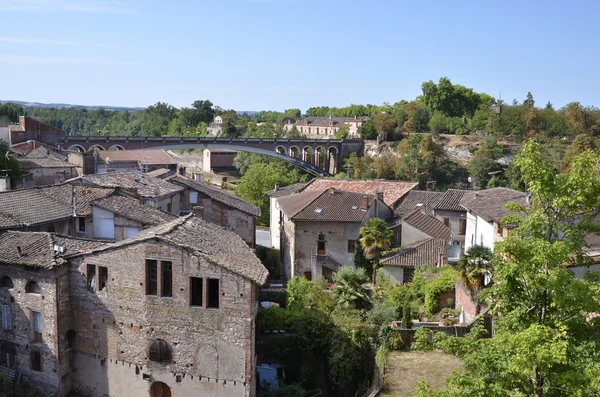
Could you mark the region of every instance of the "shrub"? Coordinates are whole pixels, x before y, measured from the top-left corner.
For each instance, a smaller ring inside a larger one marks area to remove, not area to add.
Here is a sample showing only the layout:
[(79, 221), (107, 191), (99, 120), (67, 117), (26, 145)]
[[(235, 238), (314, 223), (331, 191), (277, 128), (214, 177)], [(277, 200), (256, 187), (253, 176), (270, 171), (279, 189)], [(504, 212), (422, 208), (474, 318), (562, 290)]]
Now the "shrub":
[(433, 338), (433, 332), (427, 328), (419, 327), (415, 332), (413, 340), (411, 347), (414, 350), (426, 351), (430, 351), (434, 349)]
[(407, 301), (403, 307), (402, 328), (405, 329), (410, 329), (412, 328), (411, 309), (410, 305)]
[(257, 315), (257, 327), (261, 330), (280, 330), (292, 324), (298, 317), (298, 313), (278, 307), (272, 307), (266, 308), (259, 307)]
[(388, 350), (402, 350), (404, 347), (404, 342), (402, 338), (402, 334), (399, 332), (391, 330), (393, 331), (388, 334), (387, 339), (386, 346)]
[(439, 306), (440, 295), (445, 292), (453, 288), (457, 279), (457, 273), (455, 269), (449, 266), (444, 266), (439, 272), (439, 273), (435, 279), (425, 282), (424, 289), (425, 294), (424, 301), (424, 312), (426, 316), (430, 316), (438, 310)]

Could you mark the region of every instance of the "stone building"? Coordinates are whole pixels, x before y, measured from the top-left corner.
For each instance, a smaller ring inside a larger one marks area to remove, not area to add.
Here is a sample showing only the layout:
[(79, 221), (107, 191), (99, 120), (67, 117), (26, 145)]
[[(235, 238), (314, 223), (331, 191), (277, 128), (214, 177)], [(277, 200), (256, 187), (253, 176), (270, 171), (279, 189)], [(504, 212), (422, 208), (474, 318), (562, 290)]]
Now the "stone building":
[(380, 259), (380, 264), (383, 268), (386, 276), (390, 277), (390, 282), (395, 283), (406, 283), (411, 282), (416, 268), (423, 265), (434, 267), (440, 267), (446, 264), (447, 241), (442, 239), (428, 238), (413, 243), (394, 250)]
[(369, 117), (307, 117), (304, 119), (300, 120), (295, 123), (288, 123), (284, 124), (284, 129), (289, 132), (295, 124), (295, 126), (300, 134), (309, 138), (334, 139), (340, 127), (346, 124), (349, 128), (348, 138), (359, 138), (358, 129), (363, 123), (369, 119)]
[(23, 175), (19, 184), (17, 184), (17, 188), (23, 188), (33, 186), (41, 186), (61, 183), (67, 180), (78, 176), (77, 167), (67, 161), (67, 157), (51, 151), (43, 147), (39, 147), (22, 157), (16, 157), (20, 164)]
[(296, 276), (304, 276), (310, 280), (322, 275), (327, 278), (342, 265), (352, 266), (361, 228), (367, 220), (377, 217), (383, 219), (390, 218), (392, 211), (384, 201), (383, 193), (372, 195), (343, 191), (332, 187), (324, 190), (306, 190), (302, 192), (278, 198), (277, 202), (281, 215), (280, 219), (281, 237), (280, 250), (285, 276), (289, 278)]
[(151, 396), (254, 396), (256, 386), (254, 342), (257, 290), (266, 281), (267, 271), (246, 244), (236, 234), (189, 215), (143, 231), (131, 238), (114, 243), (69, 237), (43, 232), (6, 232), (0, 236), (0, 299), (3, 306), (0, 336), (0, 365), (8, 368), (7, 373), (19, 372), (22, 380), (37, 388), (62, 397), (72, 392), (82, 396), (146, 397)]
[(243, 200), (235, 195), (213, 186), (200, 182), (195, 181), (180, 175), (176, 174), (166, 178), (170, 182), (185, 189), (181, 193), (180, 209), (182, 213), (194, 212), (196, 216), (221, 226), (239, 235), (249, 246), (254, 247), (256, 238), (256, 217), (260, 216), (261, 212), (260, 208)]
[(95, 156), (95, 173), (99, 174), (109, 172), (133, 172), (137, 171), (146, 173), (157, 169), (164, 168), (174, 171), (177, 169), (177, 163), (165, 150), (159, 149), (153, 149), (151, 150), (118, 150), (98, 151)]

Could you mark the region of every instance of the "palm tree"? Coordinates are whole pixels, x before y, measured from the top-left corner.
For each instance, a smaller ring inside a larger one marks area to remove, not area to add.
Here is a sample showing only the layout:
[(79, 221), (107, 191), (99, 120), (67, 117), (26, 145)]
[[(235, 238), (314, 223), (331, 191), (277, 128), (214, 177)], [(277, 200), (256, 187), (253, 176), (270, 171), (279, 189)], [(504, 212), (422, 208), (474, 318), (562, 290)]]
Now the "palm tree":
[(371, 294), (372, 290), (365, 285), (370, 280), (363, 268), (354, 269), (349, 266), (343, 266), (338, 271), (333, 274), (333, 279), (335, 286), (333, 289), (333, 298), (337, 306), (341, 308), (369, 309), (372, 303)]
[(475, 290), (483, 286), (485, 276), (491, 268), (491, 262), (493, 258), (493, 253), (491, 249), (482, 245), (474, 245), (464, 254), (460, 257), (456, 267), (460, 278), (468, 288)]
[(360, 233), (362, 236), (359, 240), (364, 250), (365, 256), (373, 262), (373, 284), (376, 284), (376, 273), (380, 258), (383, 252), (390, 249), (391, 241), (394, 232), (388, 228), (387, 222), (379, 218), (373, 218), (368, 220), (365, 226), (360, 229)]

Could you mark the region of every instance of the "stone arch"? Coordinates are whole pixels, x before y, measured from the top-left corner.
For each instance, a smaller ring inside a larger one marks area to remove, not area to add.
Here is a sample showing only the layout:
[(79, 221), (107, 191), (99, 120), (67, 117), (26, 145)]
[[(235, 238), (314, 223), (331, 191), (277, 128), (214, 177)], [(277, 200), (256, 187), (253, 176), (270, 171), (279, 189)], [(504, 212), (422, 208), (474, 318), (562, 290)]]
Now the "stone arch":
[(330, 173), (334, 175), (337, 171), (338, 149), (334, 146), (330, 146), (327, 150), (327, 154), (325, 163), (327, 167), (326, 170)]
[(98, 150), (106, 151), (104, 150), (106, 150), (102, 145), (98, 144), (93, 144), (95, 145), (90, 146), (88, 150), (88, 152), (91, 152), (95, 149), (93, 148), (98, 148)]
[(7, 276), (2, 276), (4, 277), (0, 278), (0, 288), (13, 288), (14, 286), (13, 282), (11, 278)]
[(289, 157), (294, 158), (300, 158), (300, 149), (296, 146), (291, 146), (289, 149), (289, 154), (288, 152)]
[(121, 145), (115, 144), (111, 146), (110, 146), (108, 150), (111, 151), (125, 150), (125, 148)]
[(41, 289), (37, 283), (38, 282), (32, 281), (28, 281), (25, 288), (25, 292), (28, 293), (39, 294), (41, 293)]
[(312, 164), (314, 163), (314, 149), (310, 146), (305, 146), (302, 150), (302, 161)]
[(286, 148), (282, 146), (277, 146), (277, 148), (275, 150), (276, 153), (282, 155), (286, 155)]
[(150, 397), (171, 397), (172, 395), (170, 387), (166, 384), (162, 382), (154, 382), (151, 387), (150, 390)]
[(148, 352), (148, 357), (150, 361), (161, 362), (170, 362), (172, 355), (171, 348), (165, 340), (161, 339), (156, 339), (149, 345)]
[(324, 166), (326, 154), (325, 148), (321, 146), (319, 146), (315, 148), (314, 156), (314, 160), (313, 164), (318, 167), (324, 168)]
[(84, 147), (80, 145), (76, 144), (72, 145), (66, 150), (71, 151), (77, 151), (83, 153), (87, 152), (86, 151)]

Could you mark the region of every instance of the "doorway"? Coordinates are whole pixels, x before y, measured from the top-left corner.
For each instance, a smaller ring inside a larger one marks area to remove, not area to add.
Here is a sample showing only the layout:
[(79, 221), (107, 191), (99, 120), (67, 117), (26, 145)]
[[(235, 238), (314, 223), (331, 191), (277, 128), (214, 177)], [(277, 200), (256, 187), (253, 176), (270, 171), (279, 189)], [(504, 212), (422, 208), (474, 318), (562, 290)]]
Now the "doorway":
[(172, 396), (170, 387), (164, 383), (162, 382), (154, 382), (151, 387), (150, 392), (150, 397), (170, 397)]

